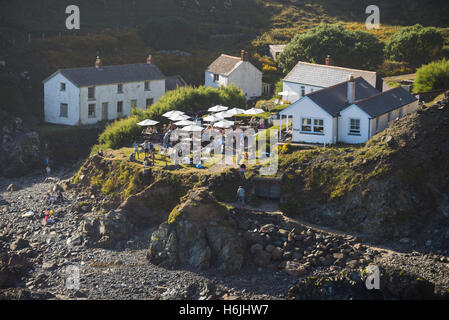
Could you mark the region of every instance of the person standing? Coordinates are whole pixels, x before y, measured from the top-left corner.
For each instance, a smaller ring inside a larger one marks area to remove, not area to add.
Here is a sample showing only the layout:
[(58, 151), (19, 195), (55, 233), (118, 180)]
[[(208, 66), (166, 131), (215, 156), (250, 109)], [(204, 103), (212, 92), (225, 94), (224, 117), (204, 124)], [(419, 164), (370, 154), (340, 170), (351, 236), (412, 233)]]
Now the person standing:
[(245, 191), (243, 187), (241, 186), (240, 185), (237, 191), (237, 201), (242, 207), (245, 206)]

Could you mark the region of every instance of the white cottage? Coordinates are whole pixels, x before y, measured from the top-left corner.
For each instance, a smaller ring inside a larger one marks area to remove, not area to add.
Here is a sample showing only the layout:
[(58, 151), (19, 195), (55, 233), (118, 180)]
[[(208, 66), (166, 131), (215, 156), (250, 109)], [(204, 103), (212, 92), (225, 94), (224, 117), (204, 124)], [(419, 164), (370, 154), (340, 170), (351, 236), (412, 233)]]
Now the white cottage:
[(299, 61), (296, 65), (283, 80), (283, 100), (292, 103), (300, 99), (308, 94), (337, 84), (346, 81), (351, 74), (355, 77), (361, 77), (372, 86), (377, 88), (377, 76), (376, 72), (367, 71), (333, 66), (332, 58), (328, 55), (324, 65), (304, 62)]
[(292, 141), (305, 143), (332, 144), (339, 142), (355, 144), (365, 143), (374, 135), (388, 127), (393, 120), (415, 111), (418, 107), (418, 99), (401, 87), (395, 88), (384, 92), (380, 92), (361, 77), (355, 79), (351, 76), (351, 79), (337, 85), (311, 93), (297, 101), (280, 113), (283, 123), (291, 123), (288, 119), (292, 119)]
[(261, 96), (263, 87), (262, 80), (262, 72), (249, 62), (247, 53), (243, 50), (242, 51), (241, 57), (236, 57), (223, 54), (210, 65), (205, 72), (205, 86), (219, 88), (222, 86), (227, 86), (232, 83), (243, 91), (248, 100), (252, 98), (256, 98)]
[(94, 67), (87, 68), (63, 69), (59, 70), (43, 81), (44, 87), (44, 103), (45, 121), (50, 123), (68, 125), (85, 125), (94, 124), (100, 121), (112, 120), (123, 117), (129, 116), (133, 107), (144, 109), (151, 105), (165, 94), (166, 88), (165, 77), (149, 56), (146, 64), (137, 64), (106, 66), (102, 66), (101, 61), (98, 57)]

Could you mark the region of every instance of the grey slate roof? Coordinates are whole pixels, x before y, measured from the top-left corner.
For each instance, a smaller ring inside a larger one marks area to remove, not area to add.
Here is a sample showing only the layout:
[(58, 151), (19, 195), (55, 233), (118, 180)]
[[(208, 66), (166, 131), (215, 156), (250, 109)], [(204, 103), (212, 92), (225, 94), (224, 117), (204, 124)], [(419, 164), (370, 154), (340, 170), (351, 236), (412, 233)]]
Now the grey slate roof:
[(376, 87), (376, 80), (377, 76), (375, 72), (332, 66), (323, 65), (304, 62), (299, 62), (284, 79), (284, 81), (310, 85), (324, 88), (332, 86), (347, 80), (351, 74), (356, 77), (362, 77), (374, 87)]
[(418, 100), (416, 97), (411, 94), (405, 89), (401, 87), (397, 87), (360, 101), (357, 101), (355, 104), (372, 117), (374, 118), (409, 104)]
[[(317, 91), (306, 95), (308, 97), (322, 108), (327, 112), (334, 117), (338, 115), (340, 111), (349, 106), (347, 98), (348, 85), (348, 81), (346, 81), (341, 83), (334, 86)], [(365, 99), (373, 96), (379, 94), (379, 91), (371, 85), (363, 78), (360, 77), (355, 79), (355, 99), (356, 101)]]
[(232, 72), (237, 65), (237, 64), (241, 62), (242, 61), (240, 57), (235, 57), (223, 54), (215, 60), (207, 69), (208, 72), (211, 72), (216, 74), (227, 75)]
[[(113, 84), (144, 81), (149, 80), (162, 80), (166, 78), (155, 64), (143, 63), (141, 64), (115, 65), (116, 66), (102, 66), (99, 70), (95, 67), (64, 69), (58, 71), (77, 86), (80, 87)], [(45, 82), (53, 76), (43, 81)]]
[(166, 77), (166, 90), (174, 90), (178, 88), (179, 87), (187, 86), (188, 85), (184, 79), (179, 75), (173, 75), (175, 76), (170, 76)]

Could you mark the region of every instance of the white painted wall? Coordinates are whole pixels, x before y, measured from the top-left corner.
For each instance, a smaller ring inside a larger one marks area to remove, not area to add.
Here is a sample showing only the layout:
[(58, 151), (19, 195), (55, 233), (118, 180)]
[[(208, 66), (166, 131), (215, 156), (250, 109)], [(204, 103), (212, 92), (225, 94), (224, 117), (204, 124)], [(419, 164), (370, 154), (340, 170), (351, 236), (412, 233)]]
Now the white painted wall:
[(228, 84), (232, 83), (243, 91), (247, 97), (247, 99), (260, 97), (262, 94), (262, 86), (263, 88), (262, 79), (262, 72), (259, 70), (248, 61), (244, 61), (239, 64), (229, 75)]
[(227, 86), (228, 84), (228, 78), (227, 76), (219, 75), (219, 80), (218, 82), (214, 82), (214, 73), (206, 71), (205, 74), (205, 86), (208, 87), (220, 88), (223, 84), (223, 86)]
[[(57, 124), (70, 125), (75, 125), (79, 120), (79, 90), (76, 86), (63, 76), (61, 74), (57, 74), (44, 84), (44, 106), (45, 122)], [(60, 117), (60, 103), (64, 103), (68, 104), (68, 118)], [(60, 91), (60, 83), (66, 83), (66, 91)]]
[[(352, 144), (359, 144), (364, 143), (369, 140), (370, 136), (369, 134), (370, 116), (367, 114), (357, 106), (353, 104), (342, 111), (338, 120), (338, 138), (339, 142), (347, 143)], [(350, 127), (350, 119), (360, 119), (360, 135), (354, 135), (349, 133)]]
[[(45, 108), (45, 121), (58, 124), (73, 125), (79, 123), (83, 125), (94, 124), (102, 120), (102, 103), (108, 103), (108, 115), (107, 120), (113, 120), (118, 118), (117, 109), (117, 101), (123, 101), (123, 108), (122, 117), (126, 117), (130, 115), (131, 109), (131, 100), (137, 100), (137, 108), (146, 109), (146, 100), (152, 98), (155, 102), (165, 94), (165, 80), (158, 80), (150, 81), (150, 91), (145, 90), (144, 82), (123, 83), (123, 93), (117, 93), (117, 84), (107, 85), (95, 86), (95, 100), (88, 100), (88, 87), (78, 88), (72, 84), (64, 77), (59, 73), (44, 84)], [(59, 117), (60, 107), (60, 103), (69, 103), (69, 118), (63, 118)], [(96, 104), (95, 117), (89, 119), (88, 112), (88, 104)], [(66, 93), (59, 92), (60, 82), (66, 82)]]
[(322, 87), (313, 86), (305, 84), (295, 83), (287, 81), (283, 81), (283, 91), (285, 92), (289, 92), (289, 96), (284, 96), (284, 100), (293, 103), (297, 101), (301, 98), (302, 98), (301, 93), (301, 87), (304, 86), (305, 88), (305, 95), (323, 89)]
[[(292, 141), (295, 142), (326, 144), (332, 144), (337, 139), (336, 135), (337, 133), (335, 128), (336, 120), (320, 107), (307, 97), (302, 98), (304, 99), (299, 100), (280, 113), (282, 115), (286, 115), (293, 116), (293, 126)], [(315, 118), (324, 120), (324, 134), (303, 133), (301, 130), (302, 118)]]

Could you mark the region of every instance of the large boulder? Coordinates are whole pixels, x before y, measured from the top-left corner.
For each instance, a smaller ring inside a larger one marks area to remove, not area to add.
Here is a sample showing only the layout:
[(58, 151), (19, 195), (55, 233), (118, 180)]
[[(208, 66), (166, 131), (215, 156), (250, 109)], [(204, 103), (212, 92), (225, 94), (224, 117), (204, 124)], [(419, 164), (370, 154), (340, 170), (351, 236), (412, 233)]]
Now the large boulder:
[(0, 134), (0, 174), (7, 177), (14, 177), (21, 176), (42, 165), (42, 159), (41, 142), (38, 133), (33, 131), (28, 131), (23, 128), (21, 119), (18, 118), (4, 126)]
[(147, 256), (151, 263), (167, 265), (184, 265), (200, 269), (215, 268), (226, 273), (238, 272), (243, 266), (245, 259), (246, 245), (244, 240), (237, 233), (229, 222), (232, 218), (226, 207), (218, 202), (204, 187), (191, 192), (185, 201), (176, 207), (170, 215), (168, 222), (163, 223), (152, 235)]
[(119, 210), (113, 211), (106, 214), (93, 213), (85, 215), (80, 227), (80, 231), (83, 236), (88, 242), (91, 245), (108, 248), (113, 247), (118, 241), (125, 241), (129, 238), (131, 231), (131, 225), (125, 215)]

